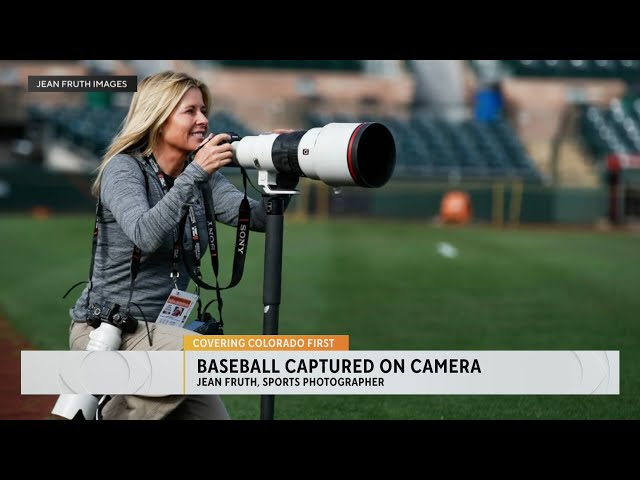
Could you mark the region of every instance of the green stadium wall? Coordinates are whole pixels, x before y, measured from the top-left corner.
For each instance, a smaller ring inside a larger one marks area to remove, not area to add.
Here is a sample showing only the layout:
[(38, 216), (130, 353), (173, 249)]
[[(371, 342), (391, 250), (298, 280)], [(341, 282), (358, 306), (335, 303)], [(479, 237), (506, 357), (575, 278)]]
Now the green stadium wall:
[[(513, 220), (522, 223), (592, 224), (606, 217), (607, 201), (606, 191), (602, 188), (584, 189), (555, 188), (536, 186), (522, 186), (518, 210), (518, 188), (507, 183), (499, 184), (453, 186), (449, 185), (400, 186), (347, 194), (352, 197), (364, 195), (368, 196), (368, 214), (372, 216), (412, 219), (432, 219), (439, 214), (441, 200), (448, 191), (457, 190), (466, 192), (470, 197), (472, 205), (474, 221), (508, 223)], [(362, 205), (362, 200), (356, 203)]]
[(91, 184), (91, 176), (81, 174), (57, 172), (44, 172), (38, 167), (25, 167), (0, 170), (0, 211), (7, 212), (23, 212), (39, 207), (44, 207), (56, 212), (87, 212), (95, 210), (95, 198), (91, 196), (90, 190)]
[[(312, 190), (308, 192), (307, 213), (312, 217), (317, 214), (321, 203), (328, 203), (330, 216), (363, 216), (415, 220), (430, 220), (438, 215), (442, 197), (450, 190), (461, 190), (467, 192), (471, 198), (474, 221), (508, 223), (515, 218), (520, 223), (592, 224), (606, 217), (607, 197), (605, 188), (585, 189), (554, 188), (522, 185), (519, 210), (518, 205), (518, 184), (508, 182), (453, 186), (448, 184), (412, 183), (393, 182), (380, 189), (343, 188), (338, 196), (321, 182), (307, 181), (302, 185)], [(90, 193), (92, 175), (40, 171), (35, 166), (0, 170), (0, 212), (26, 212), (38, 207), (45, 207), (54, 212), (92, 212), (95, 208), (95, 200)], [(227, 175), (234, 184), (241, 185), (240, 176), (228, 171)], [(329, 196), (329, 202), (320, 202), (322, 194)], [(297, 198), (291, 208), (296, 209)]]

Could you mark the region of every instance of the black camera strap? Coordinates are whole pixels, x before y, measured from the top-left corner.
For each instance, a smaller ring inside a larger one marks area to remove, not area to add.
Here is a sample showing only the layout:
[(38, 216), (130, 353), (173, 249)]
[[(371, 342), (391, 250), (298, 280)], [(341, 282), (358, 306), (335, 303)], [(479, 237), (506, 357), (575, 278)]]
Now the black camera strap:
[[(100, 217), (102, 208), (101, 197), (99, 193), (96, 204), (96, 212), (95, 223), (92, 240), (92, 250), (89, 271), (89, 278), (88, 282), (80, 282), (72, 286), (63, 296), (64, 299), (75, 287), (84, 283), (88, 283), (87, 297), (85, 303), (85, 309), (89, 309), (91, 292), (93, 289), (93, 277), (99, 232)], [(129, 312), (132, 299), (135, 281), (140, 270), (140, 264), (142, 255), (142, 251), (138, 246), (134, 244), (130, 265), (130, 286), (129, 299), (127, 305), (127, 312)], [(145, 186), (147, 193), (149, 189), (147, 176), (141, 164), (136, 159), (136, 162), (141, 170), (145, 181)]]
[(82, 281), (75, 284), (66, 291), (62, 298), (66, 298), (68, 294), (81, 284), (88, 283), (87, 297), (85, 303), (85, 308), (87, 311), (90, 304), (89, 297), (90, 299), (90, 294), (93, 288), (93, 274), (95, 262), (95, 257), (97, 249), (98, 236), (99, 232), (99, 219), (101, 208), (101, 202), (100, 195), (98, 195), (96, 206), (96, 213), (95, 224), (92, 239), (92, 251), (89, 269), (89, 274), (88, 281)]
[[(201, 288), (216, 291), (218, 307), (220, 318), (223, 302), (220, 294), (221, 290), (229, 289), (237, 285), (242, 278), (248, 245), (251, 208), (247, 195), (247, 178), (245, 169), (241, 169), (243, 175), (244, 197), (240, 203), (233, 264), (232, 277), (228, 285), (221, 288), (219, 281), (219, 266), (218, 243), (214, 204), (211, 190), (207, 184), (200, 188), (204, 203), (207, 226), (207, 237), (212, 267), (215, 278), (215, 285), (210, 285), (203, 280), (201, 270), (201, 260), (202, 254), (199, 241), (200, 237), (194, 208), (191, 204), (188, 210), (181, 220), (174, 238), (171, 275), (174, 280), (178, 277), (179, 258), (181, 253), (190, 278)], [(169, 188), (165, 176), (152, 154), (145, 157), (158, 178), (164, 194), (168, 194)], [(182, 246), (187, 220), (189, 220), (191, 237), (193, 247), (191, 265), (185, 257), (185, 252)]]
[(229, 289), (237, 285), (242, 278), (248, 247), (251, 207), (247, 195), (247, 178), (245, 169), (241, 169), (243, 178), (244, 197), (241, 201), (239, 209), (232, 273), (232, 277), (228, 285), (220, 288), (219, 281), (219, 263), (217, 235), (214, 205), (211, 190), (206, 187), (201, 189), (203, 195), (207, 225), (207, 236), (209, 247), (210, 259), (215, 280), (215, 287), (204, 282), (200, 269), (200, 258), (195, 255), (196, 251), (194, 247), (194, 269), (187, 268), (189, 275), (200, 288), (215, 290), (220, 324), (223, 324), (222, 311), (223, 303), (220, 290)]
[[(217, 235), (213, 200), (210, 189), (206, 188), (202, 189), (205, 209), (205, 213), (207, 220), (207, 229), (210, 257), (212, 267), (216, 281), (216, 286), (214, 287), (207, 284), (199, 278), (197, 281), (192, 275), (192, 277), (199, 286), (206, 289), (217, 289), (222, 290), (229, 289), (237, 285), (242, 279), (247, 252), (249, 239), (251, 211), (251, 207), (247, 195), (247, 178), (245, 169), (241, 169), (243, 177), (244, 198), (241, 201), (239, 208), (232, 273), (232, 277), (228, 285), (224, 287), (220, 287), (218, 282), (219, 270), (219, 261), (217, 245)], [(196, 262), (199, 271), (199, 258)]]
[(99, 232), (99, 219), (101, 208), (101, 202), (99, 194), (96, 204), (96, 213), (95, 224), (92, 239), (92, 251), (89, 270), (89, 278), (88, 282), (80, 282), (71, 287), (63, 296), (64, 299), (74, 288), (83, 283), (88, 283), (88, 287), (87, 296), (85, 304), (85, 309), (89, 310), (88, 309), (90, 302), (89, 300), (91, 291), (93, 288), (93, 274), (95, 262), (95, 257), (97, 249), (98, 236)]

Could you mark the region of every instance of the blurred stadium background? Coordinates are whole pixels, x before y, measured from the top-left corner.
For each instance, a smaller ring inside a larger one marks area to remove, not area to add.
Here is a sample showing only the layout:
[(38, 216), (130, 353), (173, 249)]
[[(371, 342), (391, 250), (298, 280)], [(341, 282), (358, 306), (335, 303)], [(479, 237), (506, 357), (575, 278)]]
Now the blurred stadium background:
[[(639, 271), (638, 226), (640, 222), (640, 60), (284, 60), (0, 61), (0, 216), (1, 242), (0, 315), (37, 349), (67, 349), (68, 301), (60, 298), (69, 286), (87, 276), (94, 201), (89, 192), (93, 172), (124, 117), (131, 93), (26, 93), (27, 76), (108, 74), (144, 76), (163, 69), (187, 71), (207, 82), (213, 95), (210, 129), (248, 135), (280, 128), (308, 129), (332, 122), (382, 121), (394, 133), (398, 162), (391, 182), (381, 189), (344, 188), (337, 192), (319, 182), (304, 181), (286, 217), (280, 333), (349, 334), (353, 350), (621, 350), (621, 395), (616, 397), (530, 396), (281, 396), (276, 398), (276, 418), (398, 419), (457, 418), (566, 418), (577, 419), (640, 418), (640, 381)], [(243, 283), (225, 295), (226, 333), (260, 333), (262, 325), (262, 284), (263, 236), (254, 236)], [(224, 398), (234, 418), (259, 418), (259, 397), (232, 396)], [(223, 282), (231, 269), (232, 229), (221, 229)], [(223, 172), (239, 184), (235, 169)]]

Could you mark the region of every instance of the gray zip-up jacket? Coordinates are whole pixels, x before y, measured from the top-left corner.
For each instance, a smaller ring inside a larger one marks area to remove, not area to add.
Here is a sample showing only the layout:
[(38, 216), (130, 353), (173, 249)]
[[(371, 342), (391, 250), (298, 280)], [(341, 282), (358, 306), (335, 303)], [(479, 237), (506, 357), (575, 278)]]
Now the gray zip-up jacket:
[[(132, 301), (140, 307), (148, 321), (155, 321), (173, 286), (171, 277), (174, 230), (188, 209), (193, 204), (198, 226), (202, 256), (202, 268), (208, 283), (214, 283), (208, 255), (203, 255), (208, 247), (205, 211), (200, 186), (207, 183), (211, 189), (217, 221), (232, 226), (237, 226), (239, 205), (244, 195), (219, 172), (209, 176), (195, 161), (189, 164), (166, 195), (151, 166), (137, 153), (116, 155), (104, 169), (101, 185), (101, 199), (102, 205), (90, 303), (115, 302), (124, 307), (128, 303), (130, 287), (130, 264), (134, 242), (142, 251), (140, 270), (135, 282)], [(252, 208), (250, 230), (264, 231), (266, 219), (264, 201), (249, 200)], [(86, 319), (87, 285), (70, 312), (73, 320), (83, 323)], [(182, 291), (187, 288), (190, 278), (181, 257), (178, 286)], [(189, 259), (193, 247), (189, 229), (185, 228), (183, 246)], [(143, 173), (136, 163), (140, 161), (147, 176), (149, 191), (147, 195)], [(131, 315), (143, 320), (136, 306), (131, 306)]]

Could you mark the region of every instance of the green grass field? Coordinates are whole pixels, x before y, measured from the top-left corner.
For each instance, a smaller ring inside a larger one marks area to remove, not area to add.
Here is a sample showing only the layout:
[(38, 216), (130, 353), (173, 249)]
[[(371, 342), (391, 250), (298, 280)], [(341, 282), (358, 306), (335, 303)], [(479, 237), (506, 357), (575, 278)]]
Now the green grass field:
[[(359, 221), (298, 224), (286, 221), (282, 293), (279, 330), (281, 334), (349, 334), (351, 350), (620, 350), (621, 371), (620, 396), (459, 396), (455, 395), (321, 396), (276, 396), (275, 419), (640, 419), (640, 237), (626, 233), (593, 233), (546, 230), (501, 230), (477, 227), (439, 228), (423, 224)], [(0, 216), (1, 241), (0, 312), (39, 349), (67, 349), (68, 308), (80, 292), (80, 287), (65, 301), (61, 297), (70, 285), (87, 278), (93, 218), (86, 216), (33, 220), (25, 217)], [(265, 236), (256, 233), (251, 237), (244, 279), (236, 288), (224, 294), (226, 334), (259, 334), (262, 330), (262, 263)], [(259, 419), (259, 396), (224, 396), (232, 418)], [(229, 280), (234, 230), (220, 226), (223, 284)], [(437, 242), (448, 242), (460, 250), (457, 259), (446, 258), (436, 253)], [(210, 280), (213, 276), (207, 264), (204, 275)]]

